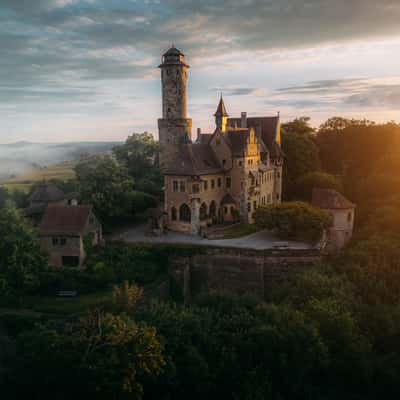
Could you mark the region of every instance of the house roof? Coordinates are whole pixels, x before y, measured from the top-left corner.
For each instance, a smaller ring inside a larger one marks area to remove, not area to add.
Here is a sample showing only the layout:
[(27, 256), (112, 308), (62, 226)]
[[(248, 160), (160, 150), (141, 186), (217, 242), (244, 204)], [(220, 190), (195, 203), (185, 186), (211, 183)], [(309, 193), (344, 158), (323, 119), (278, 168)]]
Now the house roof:
[(313, 189), (312, 196), (312, 204), (320, 208), (327, 209), (350, 209), (355, 208), (355, 204), (351, 202), (340, 193), (335, 190), (331, 189), (321, 189), (315, 188), (317, 189)]
[(52, 183), (46, 182), (42, 182), (35, 187), (30, 199), (31, 202), (42, 203), (46, 203), (64, 200), (65, 196), (64, 192), (60, 190), (57, 186)]
[(179, 155), (170, 166), (166, 170), (166, 175), (183, 175), (188, 176), (212, 174), (222, 172), (223, 170), (212, 150), (208, 144), (200, 144), (196, 143), (194, 144), (182, 144), (179, 149)]
[(92, 207), (83, 205), (78, 206), (58, 205), (51, 205), (47, 207), (39, 227), (39, 235), (46, 235), (61, 234), (68, 235), (78, 235), (83, 234), (87, 225), (89, 217), (92, 211)]

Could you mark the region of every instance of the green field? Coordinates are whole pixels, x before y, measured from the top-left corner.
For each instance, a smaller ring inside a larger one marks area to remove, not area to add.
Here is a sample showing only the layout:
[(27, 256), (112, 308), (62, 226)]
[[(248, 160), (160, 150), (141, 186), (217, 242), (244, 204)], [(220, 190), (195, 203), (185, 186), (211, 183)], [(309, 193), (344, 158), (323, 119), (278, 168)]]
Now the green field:
[(8, 180), (2, 185), (11, 191), (19, 189), (20, 190), (28, 191), (33, 184), (40, 181), (44, 180), (48, 181), (53, 179), (62, 180), (69, 180), (74, 178), (75, 176), (73, 169), (76, 164), (76, 161), (67, 161), (62, 163), (48, 166), (48, 167), (39, 168), (27, 174), (23, 175)]

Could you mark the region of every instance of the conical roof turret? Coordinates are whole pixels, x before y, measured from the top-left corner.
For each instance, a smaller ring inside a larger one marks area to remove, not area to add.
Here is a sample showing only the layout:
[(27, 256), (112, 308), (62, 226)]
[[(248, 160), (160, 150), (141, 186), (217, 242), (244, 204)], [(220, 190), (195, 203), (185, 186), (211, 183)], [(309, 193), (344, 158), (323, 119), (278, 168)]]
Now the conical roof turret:
[(222, 95), (221, 96), (220, 101), (216, 111), (214, 115), (214, 116), (218, 117), (219, 116), (223, 116), (227, 117), (228, 115), (227, 111), (226, 110)]

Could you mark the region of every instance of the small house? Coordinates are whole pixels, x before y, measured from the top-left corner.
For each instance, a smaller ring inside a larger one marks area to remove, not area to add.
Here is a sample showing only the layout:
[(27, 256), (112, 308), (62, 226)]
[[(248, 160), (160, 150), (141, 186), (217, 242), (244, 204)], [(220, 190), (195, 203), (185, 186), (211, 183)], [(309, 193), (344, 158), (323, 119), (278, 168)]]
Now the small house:
[(312, 195), (312, 204), (328, 212), (333, 218), (333, 224), (328, 233), (327, 251), (339, 251), (349, 242), (352, 236), (353, 232), (355, 212), (356, 205), (351, 202), (340, 193), (332, 189), (314, 189)]
[(38, 229), (39, 231), (40, 242), (42, 250), (48, 253), (49, 257), (49, 264), (56, 267), (80, 267), (84, 262), (86, 255), (85, 244), (88, 240), (91, 246), (95, 246), (101, 244), (103, 240), (102, 235), (102, 227), (99, 221), (94, 214), (91, 206), (78, 205), (74, 206), (56, 204), (47, 206)]

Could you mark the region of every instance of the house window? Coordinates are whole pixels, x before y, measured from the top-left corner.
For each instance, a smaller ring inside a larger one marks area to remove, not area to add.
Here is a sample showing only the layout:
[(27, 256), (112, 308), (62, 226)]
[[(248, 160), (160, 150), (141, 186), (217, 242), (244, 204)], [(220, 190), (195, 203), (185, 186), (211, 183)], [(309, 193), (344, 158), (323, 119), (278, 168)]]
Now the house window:
[(61, 246), (65, 246), (67, 241), (66, 238), (60, 238), (60, 244)]
[(57, 246), (59, 243), (59, 239), (54, 237), (53, 236), (52, 241), (53, 246)]
[(208, 180), (204, 181), (204, 189), (205, 191), (208, 190), (208, 181), (206, 181)]
[(211, 189), (214, 189), (215, 187), (215, 181), (213, 178), (211, 181)]
[(174, 180), (173, 183), (173, 192), (178, 192), (178, 181)]
[(185, 185), (185, 181), (180, 181), (180, 192), (185, 192), (186, 190)]
[(227, 177), (226, 180), (226, 186), (227, 188), (231, 188), (231, 177)]
[(220, 179), (219, 177), (217, 181), (218, 187), (221, 187), (222, 183), (221, 177)]
[(250, 201), (247, 205), (247, 211), (250, 212), (251, 212), (251, 205)]

